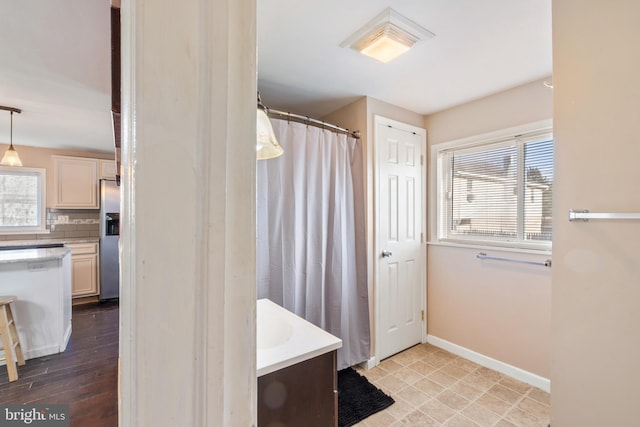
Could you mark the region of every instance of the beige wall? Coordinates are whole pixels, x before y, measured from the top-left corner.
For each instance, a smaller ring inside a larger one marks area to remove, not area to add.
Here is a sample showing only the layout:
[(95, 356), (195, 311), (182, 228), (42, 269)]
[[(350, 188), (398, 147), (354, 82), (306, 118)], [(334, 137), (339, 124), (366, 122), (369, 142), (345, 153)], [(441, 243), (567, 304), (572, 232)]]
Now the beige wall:
[[(550, 378), (551, 298), (551, 274), (548, 268), (516, 264), (482, 263), (474, 257), (480, 249), (429, 245), (427, 273), (427, 322), (428, 334), (524, 370), (546, 378)], [(425, 117), (427, 131), (429, 148), (435, 144), (552, 118), (552, 92), (541, 80)], [(548, 255), (535, 255), (487, 250), (493, 255), (539, 261), (544, 260)]]
[(553, 0), (555, 162), (556, 170), (554, 192), (552, 422), (553, 427), (595, 427), (606, 426), (629, 427), (640, 425), (640, 275), (640, 221), (610, 221), (568, 222), (568, 209), (588, 209), (594, 212), (640, 212), (640, 168), (638, 164), (640, 157), (640, 51), (637, 46), (640, 41), (640, 2), (633, 0), (606, 2), (591, 0)]
[(552, 118), (552, 90), (544, 86), (545, 81), (551, 82), (551, 77), (536, 81), (490, 96), (455, 107), (426, 117), (424, 125), (428, 131), (428, 144), (431, 145), (534, 122)]
[[(49, 208), (53, 199), (53, 165), (51, 159), (51, 155), (60, 155), (80, 157), (85, 157), (103, 159), (114, 159), (115, 155), (112, 153), (108, 153), (89, 151), (65, 150), (26, 146), (14, 146), (19, 155), (24, 167), (42, 168), (46, 169), (46, 184), (47, 188), (46, 199), (46, 204)], [(4, 153), (8, 146), (5, 144), (0, 144), (0, 154)]]
[(369, 134), (373, 135), (374, 124), (373, 121), (373, 116), (377, 115), (421, 128), (424, 126), (424, 116), (406, 109), (369, 97), (367, 97), (367, 103), (369, 126)]
[[(550, 378), (551, 298), (551, 272), (545, 267), (493, 262), (482, 262), (475, 258), (480, 249), (439, 246), (430, 245), (428, 249), (428, 294), (427, 325), (429, 335), (437, 337), (492, 358), (546, 378)], [(491, 255), (507, 257), (513, 256), (524, 260), (541, 261), (549, 256), (537, 256), (489, 250)]]
[[(367, 97), (363, 97), (348, 105), (325, 116), (321, 119), (328, 123), (332, 123), (351, 130), (359, 131), (364, 150), (366, 150), (368, 137), (367, 114)], [(365, 157), (363, 151), (363, 157)]]
[[(374, 167), (374, 161), (372, 148), (374, 135), (374, 117), (377, 115), (422, 128), (424, 124), (424, 117), (419, 114), (370, 97), (364, 97), (324, 117), (323, 120), (330, 123), (336, 123), (346, 128), (360, 131), (365, 166), (363, 169), (366, 192), (365, 196), (367, 229), (367, 251), (369, 260), (374, 259), (374, 187), (374, 179), (373, 175)], [(371, 340), (371, 356), (375, 356), (375, 328), (374, 301), (375, 295), (373, 262), (368, 262), (368, 278)]]

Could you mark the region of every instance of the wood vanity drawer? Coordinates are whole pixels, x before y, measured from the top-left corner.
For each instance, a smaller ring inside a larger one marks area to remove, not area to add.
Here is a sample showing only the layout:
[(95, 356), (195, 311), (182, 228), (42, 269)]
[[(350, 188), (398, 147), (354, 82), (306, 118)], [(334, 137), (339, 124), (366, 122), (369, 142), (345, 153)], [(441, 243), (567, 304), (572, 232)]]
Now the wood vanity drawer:
[(324, 354), (263, 376), (258, 377), (258, 427), (266, 427), (274, 425), (285, 426), (328, 427), (337, 426), (337, 395), (336, 350)]

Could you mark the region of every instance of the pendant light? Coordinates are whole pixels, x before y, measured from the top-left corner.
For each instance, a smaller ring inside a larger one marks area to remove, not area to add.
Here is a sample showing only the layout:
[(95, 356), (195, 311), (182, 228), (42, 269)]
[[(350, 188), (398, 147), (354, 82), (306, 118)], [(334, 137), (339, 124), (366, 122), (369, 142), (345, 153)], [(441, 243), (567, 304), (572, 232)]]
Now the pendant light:
[(14, 148), (12, 142), (12, 120), (14, 112), (21, 113), (21, 110), (16, 108), (0, 106), (1, 110), (10, 111), (10, 145), (9, 147), (0, 161), (0, 165), (5, 166), (10, 166), (21, 167), (22, 163), (17, 152)]
[(257, 151), (257, 159), (260, 160), (275, 158), (283, 154), (283, 150), (276, 138), (268, 114), (268, 108), (262, 104), (259, 93), (258, 94), (257, 120), (256, 124), (257, 136), (257, 143), (256, 147)]

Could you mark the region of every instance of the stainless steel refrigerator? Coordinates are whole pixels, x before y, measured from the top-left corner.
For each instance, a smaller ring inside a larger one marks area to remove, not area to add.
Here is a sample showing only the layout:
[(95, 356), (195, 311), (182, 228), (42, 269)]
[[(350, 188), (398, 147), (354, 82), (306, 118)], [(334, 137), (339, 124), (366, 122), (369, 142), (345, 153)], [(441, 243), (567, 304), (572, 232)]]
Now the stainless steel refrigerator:
[(120, 189), (116, 182), (111, 180), (100, 180), (100, 197), (101, 195), (100, 213), (100, 300), (107, 300), (119, 297), (119, 226), (120, 204)]

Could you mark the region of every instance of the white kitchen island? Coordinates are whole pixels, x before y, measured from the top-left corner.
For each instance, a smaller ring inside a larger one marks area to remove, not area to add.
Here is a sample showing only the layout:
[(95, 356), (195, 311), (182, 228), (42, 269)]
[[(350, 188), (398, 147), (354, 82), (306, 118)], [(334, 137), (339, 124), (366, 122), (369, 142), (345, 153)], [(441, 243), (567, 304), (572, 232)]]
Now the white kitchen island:
[(14, 295), (18, 298), (11, 306), (25, 360), (61, 352), (65, 350), (71, 334), (71, 257), (69, 248), (49, 248), (47, 249), (25, 249), (0, 251), (0, 295)]

